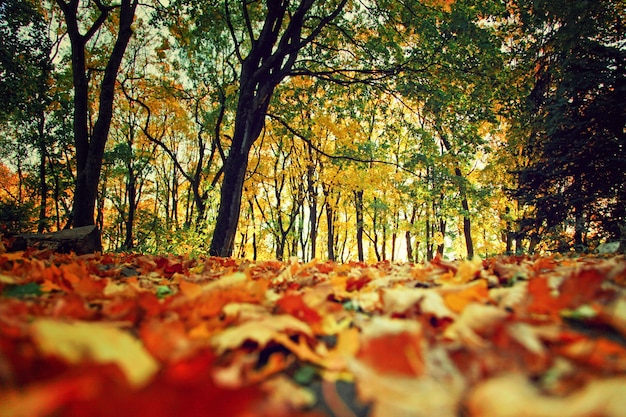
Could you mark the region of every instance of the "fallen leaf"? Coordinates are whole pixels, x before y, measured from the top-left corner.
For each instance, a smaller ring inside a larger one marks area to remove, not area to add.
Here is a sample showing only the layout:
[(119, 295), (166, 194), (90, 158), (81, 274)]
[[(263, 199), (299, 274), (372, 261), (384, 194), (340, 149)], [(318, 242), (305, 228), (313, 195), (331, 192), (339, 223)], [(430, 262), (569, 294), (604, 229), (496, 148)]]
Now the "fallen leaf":
[(473, 283), (464, 285), (456, 288), (453, 290), (446, 291), (443, 296), (446, 305), (455, 313), (459, 313), (469, 304), (473, 302), (483, 302), (487, 300), (489, 296), (489, 292), (487, 286), (487, 282), (484, 280), (478, 280)]
[(24, 390), (12, 390), (0, 391), (0, 416), (5, 417), (31, 417), (56, 415), (57, 410), (70, 401), (81, 400), (92, 397), (98, 392), (98, 382), (96, 377), (92, 375), (82, 375), (77, 377), (63, 377), (56, 380), (33, 384)]
[(148, 352), (140, 341), (131, 336), (128, 332), (106, 323), (73, 321), (69, 322), (47, 319), (36, 319), (32, 325), (33, 337), (37, 346), (43, 354), (58, 356), (71, 364), (77, 364), (90, 361), (98, 363), (115, 363), (123, 371), (131, 385), (138, 388), (147, 384), (159, 369), (159, 365)]
[(234, 327), (228, 328), (211, 338), (211, 343), (217, 354), (221, 354), (228, 350), (238, 348), (246, 341), (256, 342), (259, 347), (263, 347), (282, 332), (301, 334), (312, 336), (311, 328), (305, 323), (290, 315), (283, 314), (283, 315), (270, 316), (256, 321), (249, 321)]
[(566, 397), (553, 397), (544, 395), (521, 374), (508, 374), (490, 379), (480, 384), (470, 392), (466, 406), (470, 416), (475, 417), (550, 417), (557, 416), (580, 417), (622, 417), (626, 408), (626, 377), (592, 381), (579, 391)]
[(440, 379), (427, 374), (413, 378), (406, 376), (398, 376), (381, 374), (361, 361), (355, 359), (349, 362), (349, 370), (354, 374), (360, 399), (366, 403), (371, 403), (372, 407), (369, 417), (458, 417), (457, 406), (459, 402), (464, 388), (463, 381), (454, 375), (445, 375)]
[(495, 306), (476, 303), (468, 304), (457, 319), (445, 329), (443, 334), (446, 339), (455, 341), (459, 341), (471, 348), (478, 348), (485, 347), (489, 342), (488, 336), (493, 333), (494, 329), (502, 323), (508, 317), (509, 313)]
[(305, 303), (300, 295), (291, 293), (287, 293), (276, 302), (276, 306), (283, 312), (291, 315), (301, 320), (310, 324), (319, 323), (322, 319), (318, 312), (310, 307)]

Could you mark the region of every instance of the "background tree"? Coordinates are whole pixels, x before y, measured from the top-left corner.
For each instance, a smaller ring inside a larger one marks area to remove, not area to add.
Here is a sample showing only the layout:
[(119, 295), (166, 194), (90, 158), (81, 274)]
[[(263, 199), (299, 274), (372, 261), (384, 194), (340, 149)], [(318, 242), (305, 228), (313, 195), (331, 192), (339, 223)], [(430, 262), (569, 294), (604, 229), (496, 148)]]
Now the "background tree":
[[(73, 223), (75, 227), (95, 224), (94, 214), (104, 154), (113, 113), (113, 105), (117, 75), (127, 46), (133, 32), (132, 25), (139, 0), (123, 0), (118, 4), (109, 5), (99, 0), (93, 2), (94, 8), (78, 0), (57, 0), (58, 7), (62, 10), (71, 47), (71, 61), (74, 95), (73, 123), (76, 154), (76, 183), (73, 206)], [(117, 22), (117, 26), (113, 31), (112, 48), (106, 52), (106, 56), (102, 62), (104, 69), (101, 77), (93, 77), (93, 70), (100, 69), (92, 67), (95, 63), (88, 60), (90, 43), (107, 22)], [(97, 116), (93, 125), (90, 113), (92, 92), (91, 85), (94, 78), (99, 80), (97, 91), (98, 103), (96, 107)]]
[[(0, 45), (0, 127), (3, 131), (2, 148), (2, 155), (13, 160), (20, 178), (20, 185), (26, 185), (25, 179), (30, 181), (29, 188), (39, 196), (37, 229), (41, 232), (47, 228), (49, 187), (47, 176), (49, 158), (48, 149), (52, 144), (52, 135), (48, 133), (49, 107), (53, 100), (51, 86), (52, 69), (52, 43), (48, 35), (49, 29), (45, 15), (46, 11), (41, 4), (27, 1), (3, 0), (0, 3), (0, 37), (3, 41)], [(16, 200), (4, 203), (16, 205), (15, 210), (24, 216), (20, 223), (27, 224), (30, 217), (27, 207), (18, 207), (26, 204), (21, 195), (22, 190), (20, 186)], [(37, 162), (27, 157), (32, 151), (39, 157)], [(33, 175), (27, 178), (24, 170), (34, 170)], [(25, 202), (30, 205), (35, 206), (34, 201)], [(9, 138), (20, 138), (13, 141)]]
[(534, 86), (528, 97), (525, 116), (532, 121), (525, 151), (530, 163), (519, 172), (519, 189), (516, 195), (521, 202), (534, 208), (532, 214), (521, 222), (522, 232), (532, 235), (547, 234), (552, 237), (551, 248), (563, 251), (572, 248), (580, 251), (596, 244), (600, 238), (624, 239), (626, 189), (626, 12), (623, 2), (611, 0), (567, 2), (567, 8), (560, 2), (543, 1), (519, 4), (519, 20), (525, 27), (524, 32), (535, 36), (525, 38), (526, 44), (520, 44), (534, 55)]

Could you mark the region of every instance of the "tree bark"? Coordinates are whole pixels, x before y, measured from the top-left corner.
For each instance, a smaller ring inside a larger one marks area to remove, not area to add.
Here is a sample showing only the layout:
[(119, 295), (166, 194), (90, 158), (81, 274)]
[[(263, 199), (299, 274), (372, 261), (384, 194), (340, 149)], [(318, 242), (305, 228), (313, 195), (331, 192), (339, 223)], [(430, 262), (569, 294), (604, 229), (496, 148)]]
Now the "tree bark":
[[(455, 167), (455, 175), (458, 181), (460, 195), (462, 200), (461, 203), (463, 211), (464, 211), (463, 215), (464, 235), (466, 244), (467, 258), (471, 260), (474, 256), (473, 240), (471, 233), (471, 220), (469, 216), (469, 204), (467, 198), (467, 191), (464, 177), (458, 163)], [(441, 131), (441, 138), (445, 148), (449, 152), (451, 152), (451, 144), (447, 136)]]
[[(209, 252), (214, 256), (231, 256), (238, 224), (244, 182), (250, 150), (262, 131), (268, 107), (275, 89), (291, 71), (301, 49), (314, 40), (324, 27), (339, 14), (347, 0), (343, 0), (328, 16), (318, 19), (306, 37), (302, 38), (302, 31), (306, 21), (306, 14), (314, 6), (315, 0), (302, 0), (295, 11), (289, 11), (289, 1), (275, 1), (267, 2), (267, 9), (264, 21), (258, 36), (254, 37), (251, 22), (247, 21), (250, 46), (250, 50), (245, 59), (240, 48), (236, 51), (241, 63), (241, 72), (239, 78), (239, 97), (236, 110), (235, 127), (230, 150), (224, 164), (224, 172), (218, 214)], [(228, 16), (231, 34), (237, 45), (241, 44)], [(248, 19), (247, 4), (243, 3), (244, 14)], [(228, 1), (226, 2), (227, 14), (230, 14)]]
[(45, 138), (45, 116), (42, 110), (38, 115), (38, 141), (40, 157), (39, 164), (39, 181), (40, 203), (37, 233), (43, 233), (47, 226), (47, 201), (49, 190), (48, 184), (46, 178), (46, 162), (48, 157), (47, 146)]
[(309, 215), (310, 231), (311, 259), (315, 259), (317, 254), (316, 252), (317, 236), (318, 232), (317, 231), (318, 226), (317, 223), (317, 187), (315, 181), (315, 166), (312, 159), (313, 158), (311, 145), (309, 143), (308, 149), (311, 160), (309, 163), (307, 170), (307, 194), (309, 202)]
[[(463, 216), (464, 234), (466, 244), (467, 256), (468, 259), (472, 259), (474, 256), (474, 252), (473, 241), (471, 231), (471, 221), (469, 217), (469, 206), (467, 198), (464, 196), (462, 199), (462, 207), (465, 213)], [(457, 171), (460, 173), (460, 170)]]
[(356, 217), (357, 229), (356, 233), (357, 241), (358, 259), (360, 262), (364, 262), (364, 247), (363, 243), (364, 229), (363, 202), (363, 190), (356, 190), (355, 193), (355, 205)]
[(324, 205), (326, 217), (327, 227), (327, 256), (329, 260), (334, 261), (335, 259), (335, 253), (334, 249), (335, 245), (334, 211), (330, 201), (330, 189), (324, 188), (325, 201)]
[[(76, 150), (76, 164), (77, 174), (73, 208), (73, 226), (77, 227), (95, 224), (94, 214), (105, 147), (112, 118), (115, 86), (118, 72), (127, 46), (133, 33), (131, 27), (139, 0), (122, 0), (119, 6), (107, 6), (96, 2), (100, 13), (95, 21), (85, 34), (81, 34), (79, 19), (79, 0), (57, 0), (57, 3), (63, 12), (71, 45), (72, 55), (71, 60), (74, 89), (74, 139)], [(119, 23), (116, 41), (108, 60), (100, 86), (98, 116), (91, 133), (89, 130), (89, 83), (87, 73), (85, 48), (88, 41), (100, 28), (115, 8), (119, 8)]]

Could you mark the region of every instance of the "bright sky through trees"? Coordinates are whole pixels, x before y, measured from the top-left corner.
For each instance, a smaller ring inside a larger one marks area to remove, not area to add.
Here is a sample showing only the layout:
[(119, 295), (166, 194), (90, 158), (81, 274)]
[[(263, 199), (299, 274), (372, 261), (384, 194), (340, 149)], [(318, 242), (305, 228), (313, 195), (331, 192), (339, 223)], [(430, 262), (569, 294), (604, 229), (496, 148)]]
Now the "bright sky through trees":
[[(10, 26), (2, 26), (1, 92), (5, 99), (0, 120), (3, 191), (0, 195), (0, 232), (49, 231), (93, 221), (102, 231), (103, 249), (280, 259), (393, 260), (425, 261), (440, 253), (452, 259), (508, 252), (592, 250), (603, 241), (626, 239), (624, 174), (625, 110), (624, 4), (615, 0), (560, 2), (496, 1), (289, 1), (177, 1), (115, 4), (102, 0), (65, 2), (77, 6), (83, 58), (72, 52), (67, 17), (58, 1), (2, 0), (0, 11)], [(7, 76), (14, 65), (22, 65), (21, 77)], [(122, 30), (130, 15), (132, 35)], [(46, 54), (29, 44), (47, 45)], [(23, 35), (34, 24), (42, 30)]]

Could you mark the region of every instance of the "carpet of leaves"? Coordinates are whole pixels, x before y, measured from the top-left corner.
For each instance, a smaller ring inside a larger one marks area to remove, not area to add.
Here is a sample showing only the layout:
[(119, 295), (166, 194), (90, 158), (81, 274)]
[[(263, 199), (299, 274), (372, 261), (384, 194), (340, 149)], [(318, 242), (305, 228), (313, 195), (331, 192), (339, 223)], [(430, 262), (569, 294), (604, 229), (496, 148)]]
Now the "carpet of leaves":
[(438, 258), (426, 264), (338, 264), (331, 262), (255, 262), (218, 258), (190, 259), (129, 254), (97, 254), (81, 256), (34, 251), (0, 254), (0, 417), (90, 416), (360, 416), (383, 417), (410, 416), (446, 417), (483, 416), (624, 416), (626, 408), (626, 262), (623, 257), (499, 257), (483, 260), (450, 262)]

